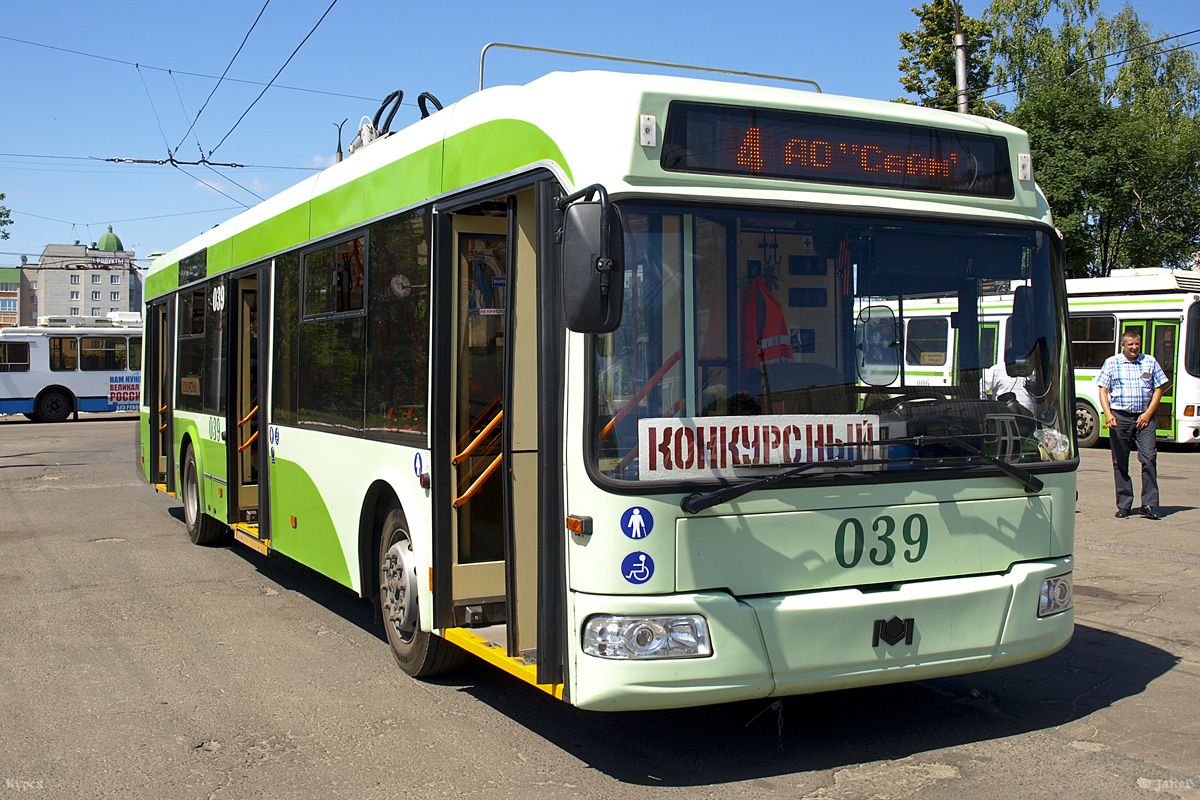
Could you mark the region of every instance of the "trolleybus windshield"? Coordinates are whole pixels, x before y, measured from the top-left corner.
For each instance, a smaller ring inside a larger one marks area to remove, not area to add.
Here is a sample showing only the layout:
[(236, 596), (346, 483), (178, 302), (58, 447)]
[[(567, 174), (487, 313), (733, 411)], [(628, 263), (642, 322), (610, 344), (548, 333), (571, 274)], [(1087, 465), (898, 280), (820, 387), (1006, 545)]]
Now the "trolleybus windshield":
[[(1071, 458), (1070, 416), (1063, 396), (1065, 324), (1061, 269), (1053, 236), (1043, 229), (825, 214), (758, 212), (736, 208), (626, 206), (625, 305), (619, 330), (593, 339), (591, 461), (601, 476), (622, 481), (685, 481), (750, 479), (808, 462), (829, 462), (826, 469), (805, 470), (805, 479), (831, 472), (961, 471), (966, 464), (987, 464), (964, 450), (933, 444), (932, 437), (957, 437), (990, 457), (1029, 465)], [(999, 289), (1007, 290), (1001, 311), (1008, 319), (1005, 338), (997, 342), (994, 322)], [(906, 318), (905, 305), (943, 305), (945, 315)]]

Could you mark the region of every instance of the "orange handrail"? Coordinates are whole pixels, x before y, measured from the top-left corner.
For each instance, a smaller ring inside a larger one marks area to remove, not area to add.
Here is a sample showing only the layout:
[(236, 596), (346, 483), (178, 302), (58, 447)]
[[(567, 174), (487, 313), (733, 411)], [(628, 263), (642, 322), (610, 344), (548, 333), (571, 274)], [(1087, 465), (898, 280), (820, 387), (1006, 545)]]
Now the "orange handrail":
[(161, 432), (165, 431), (167, 427), (168, 423), (163, 423), (163, 425), (158, 429), (160, 433)]
[(246, 417), (238, 422), (237, 426), (241, 427), (255, 417), (259, 409), (257, 404), (248, 414)]
[(168, 406), (169, 405), (165, 404), (158, 410), (161, 415), (167, 411)]
[(654, 386), (661, 380), (674, 364), (682, 358), (683, 353), (681, 349), (673, 353), (651, 377), (635, 394), (614, 416), (605, 427), (600, 436), (600, 440), (605, 439), (612, 431), (637, 405)]
[(503, 454), (499, 454), (496, 458), (473, 484), (468, 489), (465, 494), (455, 500), (452, 505), (456, 509), (464, 505), (491, 476), (499, 466), (503, 458)]
[(496, 397), (472, 422), (466, 429), (467, 433), (459, 439), (458, 446), (460, 449), (465, 446), (470, 435), (470, 431), (480, 424), (481, 421), (491, 415), (497, 406), (501, 404), (502, 400), (502, 395)]
[(250, 446), (257, 439), (259, 435), (259, 431), (256, 430), (245, 443), (238, 447), (238, 452), (241, 452)]
[(454, 457), (451, 462), (455, 465), (458, 465), (472, 454), (482, 441), (490, 435), (501, 422), (504, 412), (502, 409), (476, 437), (464, 451)]

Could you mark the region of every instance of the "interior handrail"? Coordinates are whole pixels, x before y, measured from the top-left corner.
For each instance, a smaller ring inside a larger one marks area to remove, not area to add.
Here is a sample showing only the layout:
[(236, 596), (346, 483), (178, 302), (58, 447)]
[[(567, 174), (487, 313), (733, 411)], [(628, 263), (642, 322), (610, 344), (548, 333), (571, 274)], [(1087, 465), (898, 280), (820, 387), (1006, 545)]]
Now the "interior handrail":
[(502, 420), (504, 413), (502, 408), (493, 419), (484, 428), (466, 448), (452, 459), (452, 464), (457, 465), (470, 456), (481, 443), (485, 439), (495, 430)]
[(237, 423), (237, 427), (241, 427), (243, 426), (256, 416), (259, 409), (259, 405), (255, 405), (255, 407), (248, 413), (246, 417), (242, 419)]
[(603, 430), (600, 436), (602, 442), (613, 430), (637, 405), (661, 380), (674, 364), (682, 358), (683, 352), (681, 348), (673, 353), (621, 409), (616, 413)]
[(466, 429), (467, 433), (461, 437), (458, 443), (458, 448), (461, 449), (465, 446), (470, 436), (470, 431), (474, 429), (485, 419), (489, 417), (502, 402), (502, 394), (488, 404), (484, 409), (472, 422)]
[(246, 442), (238, 447), (238, 452), (242, 452), (252, 444), (257, 439), (259, 435), (259, 431), (257, 429), (249, 438)]
[(455, 500), (452, 505), (455, 509), (459, 508), (471, 499), (471, 498), (478, 490), (494, 473), (502, 462), (503, 455), (501, 452), (495, 459), (473, 484), (471, 485), (463, 495)]

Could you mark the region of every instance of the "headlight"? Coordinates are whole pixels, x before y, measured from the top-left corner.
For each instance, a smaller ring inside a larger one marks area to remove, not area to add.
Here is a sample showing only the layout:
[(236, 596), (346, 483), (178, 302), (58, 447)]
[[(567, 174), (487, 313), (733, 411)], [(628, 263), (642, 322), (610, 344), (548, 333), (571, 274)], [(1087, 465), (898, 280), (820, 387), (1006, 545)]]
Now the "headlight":
[(1072, 573), (1045, 579), (1042, 585), (1039, 602), (1038, 617), (1044, 617), (1073, 608)]
[(637, 617), (596, 615), (587, 619), (584, 626), (582, 646), (585, 653), (602, 658), (625, 659), (684, 658), (711, 656), (712, 652), (706, 621), (701, 615), (653, 617)]

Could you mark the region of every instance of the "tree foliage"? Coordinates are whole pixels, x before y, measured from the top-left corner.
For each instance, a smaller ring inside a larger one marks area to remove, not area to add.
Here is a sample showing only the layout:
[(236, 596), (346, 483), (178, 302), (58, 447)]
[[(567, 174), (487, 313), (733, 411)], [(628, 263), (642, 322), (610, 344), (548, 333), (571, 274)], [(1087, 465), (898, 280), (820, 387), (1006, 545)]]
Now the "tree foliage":
[[(908, 54), (899, 60), (900, 82), (906, 92), (916, 97), (919, 105), (950, 110), (956, 109), (957, 95), (954, 42), (955, 26), (954, 0), (933, 0), (920, 7), (911, 9), (921, 22), (916, 31), (899, 33), (901, 48)], [(987, 22), (961, 14), (960, 24), (967, 40), (967, 89), (970, 114), (997, 116), (1001, 108), (981, 99), (992, 78), (991, 64), (986, 54), (991, 35)], [(906, 98), (899, 98), (897, 102), (913, 102)]]
[(1154, 35), (1129, 6), (1110, 19), (1097, 12), (1097, 0), (993, 0), (984, 17), (993, 29), (989, 55), (997, 81), (1015, 94), (1018, 102), (1007, 120), (1029, 131), (1037, 179), (1067, 240), (1068, 272), (1073, 276), (1102, 276), (1122, 267), (1187, 266), (1200, 248), (1200, 74), (1195, 55), (1164, 34)]
[[(0, 239), (8, 239), (10, 234), (7, 229), (12, 223), (9, 209), (0, 204)], [(0, 201), (5, 200), (5, 194), (0, 192)]]

